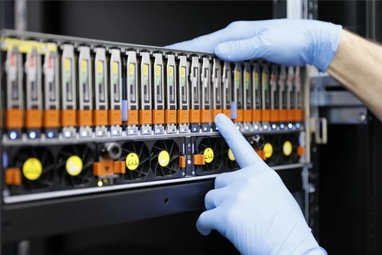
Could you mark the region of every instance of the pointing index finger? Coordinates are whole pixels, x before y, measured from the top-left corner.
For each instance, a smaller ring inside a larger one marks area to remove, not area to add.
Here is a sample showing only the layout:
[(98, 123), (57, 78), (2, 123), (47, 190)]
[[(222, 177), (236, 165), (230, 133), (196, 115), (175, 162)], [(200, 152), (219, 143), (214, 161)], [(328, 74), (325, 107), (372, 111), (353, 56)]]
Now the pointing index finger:
[(241, 168), (244, 168), (261, 160), (257, 154), (252, 147), (240, 132), (231, 120), (223, 114), (218, 114), (215, 118), (215, 123), (220, 133), (225, 139), (229, 147), (233, 153), (237, 161)]

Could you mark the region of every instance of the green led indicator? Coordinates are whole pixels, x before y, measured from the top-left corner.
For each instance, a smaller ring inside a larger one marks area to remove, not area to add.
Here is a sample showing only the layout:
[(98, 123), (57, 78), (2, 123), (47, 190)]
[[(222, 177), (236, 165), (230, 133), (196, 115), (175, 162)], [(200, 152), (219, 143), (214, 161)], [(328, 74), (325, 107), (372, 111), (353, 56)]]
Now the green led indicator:
[(65, 73), (66, 83), (69, 83), (70, 81), (70, 71), (66, 71)]
[(185, 87), (185, 69), (183, 66), (181, 69), (181, 86), (184, 87)]
[(132, 74), (130, 74), (129, 77), (130, 84), (133, 85), (134, 83), (134, 75)]
[(117, 84), (118, 82), (118, 78), (117, 74), (114, 74), (113, 76), (113, 80), (114, 84)]
[(240, 72), (238, 71), (236, 71), (236, 88), (239, 89), (240, 89)]
[(173, 77), (171, 76), (169, 76), (169, 86), (173, 86)]
[(102, 82), (103, 80), (103, 63), (102, 61), (98, 61), (98, 78), (99, 82)]
[(169, 86), (173, 86), (173, 67), (171, 66), (169, 66)]
[(264, 81), (263, 84), (264, 85), (263, 89), (266, 90), (268, 89), (268, 75), (269, 74), (265, 73), (263, 75), (264, 80), (263, 78)]
[(253, 79), (255, 84), (255, 90), (258, 90), (259, 83), (258, 78), (258, 73), (256, 72), (255, 71)]
[(103, 80), (103, 72), (99, 72), (101, 73), (98, 73), (98, 78), (99, 82), (102, 82)]
[(160, 77), (161, 79), (160, 75), (161, 69), (159, 65), (157, 65), (156, 68), (156, 82), (157, 86), (160, 86)]
[(246, 90), (250, 89), (249, 88), (249, 74), (247, 71), (246, 73), (245, 80), (246, 78), (245, 82)]
[(82, 83), (85, 84), (86, 84), (87, 78), (87, 72), (85, 71), (86, 72), (82, 72)]
[(149, 65), (145, 64), (143, 66), (143, 83), (144, 85), (148, 85), (148, 66)]
[(129, 80), (131, 85), (133, 86), (134, 82), (134, 64), (131, 63), (129, 66)]

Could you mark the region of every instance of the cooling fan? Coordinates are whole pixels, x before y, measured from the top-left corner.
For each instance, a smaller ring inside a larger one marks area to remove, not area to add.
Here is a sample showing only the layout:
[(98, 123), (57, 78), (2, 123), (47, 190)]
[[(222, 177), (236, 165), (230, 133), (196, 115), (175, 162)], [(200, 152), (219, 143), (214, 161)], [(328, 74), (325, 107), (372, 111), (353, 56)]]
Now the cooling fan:
[(20, 150), (15, 154), (13, 162), (15, 167), (21, 170), (22, 176), (22, 184), (21, 182), (22, 193), (35, 192), (41, 192), (50, 189), (53, 185), (55, 175), (54, 166), (54, 161), (53, 156), (47, 148), (29, 147)]
[(264, 145), (263, 144), (262, 148), (265, 158), (265, 162), (270, 166), (275, 166), (279, 164), (281, 164), (283, 155), (282, 148), (281, 136), (279, 135), (266, 135), (262, 137)]
[(235, 156), (230, 148), (226, 142), (224, 142), (223, 145), (224, 166), (224, 170), (228, 171), (232, 171), (240, 169), (240, 167), (237, 162)]
[(86, 187), (90, 185), (94, 179), (92, 167), (95, 159), (95, 154), (93, 150), (89, 146), (85, 145), (72, 145), (70, 146), (66, 146), (61, 149), (58, 154), (57, 161), (57, 171), (59, 178), (60, 186), (66, 188), (75, 188)]
[(298, 152), (297, 152), (299, 145), (299, 134), (290, 134), (286, 135), (287, 134), (283, 135), (281, 140), (282, 144), (283, 162), (284, 164), (288, 164), (297, 163), (299, 158)]
[(151, 153), (151, 168), (154, 173), (156, 177), (170, 177), (175, 175), (179, 170), (179, 159), (180, 153), (179, 148), (177, 144), (174, 140), (163, 140), (155, 142), (153, 146)]
[(207, 172), (216, 172), (220, 171), (223, 165), (223, 161), (226, 154), (224, 154), (224, 150), (223, 145), (224, 138), (210, 137), (206, 138), (202, 138), (197, 146), (197, 154), (202, 155), (204, 155), (205, 160), (205, 164), (204, 165), (196, 166), (197, 171), (201, 171), (202, 173)]
[(121, 156), (119, 160), (125, 162), (126, 168), (126, 173), (122, 177), (124, 181), (139, 181), (144, 180), (147, 176), (149, 172), (150, 164), (150, 157), (148, 149), (146, 145), (142, 142), (127, 142), (122, 145), (122, 152)]

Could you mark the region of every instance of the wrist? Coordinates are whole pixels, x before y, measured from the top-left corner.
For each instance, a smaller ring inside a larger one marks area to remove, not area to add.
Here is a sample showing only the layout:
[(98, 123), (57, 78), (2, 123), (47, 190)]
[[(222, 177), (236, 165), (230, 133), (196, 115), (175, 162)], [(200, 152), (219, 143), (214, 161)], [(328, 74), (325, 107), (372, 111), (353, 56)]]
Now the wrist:
[[(289, 243), (288, 246), (291, 245), (290, 248), (285, 250), (287, 252), (284, 254), (303, 255), (327, 255), (326, 251), (321, 248), (311, 232), (310, 230), (300, 241), (296, 241), (299, 239), (292, 238), (295, 239), (295, 243), (293, 245), (293, 242)], [(322, 251), (325, 251), (325, 253), (322, 253)]]
[(338, 49), (340, 42), (342, 34), (343, 29), (341, 25), (338, 25), (331, 23), (319, 21), (316, 24), (313, 32), (315, 35), (312, 40), (311, 45), (312, 44), (309, 50), (311, 59), (309, 64), (313, 65), (319, 69), (320, 71), (325, 72), (332, 61)]

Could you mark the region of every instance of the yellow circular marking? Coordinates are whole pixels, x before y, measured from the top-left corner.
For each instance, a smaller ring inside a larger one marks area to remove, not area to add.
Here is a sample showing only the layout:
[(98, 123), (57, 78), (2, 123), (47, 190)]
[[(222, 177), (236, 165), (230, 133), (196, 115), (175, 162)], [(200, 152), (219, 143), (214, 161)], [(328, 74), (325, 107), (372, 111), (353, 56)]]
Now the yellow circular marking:
[(139, 159), (138, 155), (134, 153), (129, 153), (131, 154), (128, 154), (125, 161), (126, 161), (126, 165), (128, 169), (132, 171), (137, 169), (137, 168), (139, 164)]
[(212, 149), (210, 148), (206, 148), (204, 152), (205, 161), (208, 163), (211, 163), (213, 161), (214, 157), (214, 153)]
[(285, 156), (290, 156), (292, 152), (292, 146), (291, 142), (287, 141), (285, 141), (283, 145), (283, 152)]
[(29, 180), (34, 180), (38, 179), (41, 175), (42, 171), (42, 167), (43, 168), (41, 163), (38, 159), (34, 158), (29, 158), (28, 161), (27, 159), (23, 165), (23, 173), (25, 177)]
[(235, 161), (235, 158), (233, 153), (231, 149), (229, 149), (228, 152), (228, 157), (231, 161)]
[(67, 161), (66, 162), (66, 169), (69, 175), (70, 174), (72, 176), (76, 176), (81, 173), (81, 172), (83, 168), (83, 163), (80, 157), (74, 155), (74, 156), (69, 157)]
[(273, 148), (271, 144), (270, 143), (266, 143), (263, 148), (264, 154), (265, 152), (265, 157), (268, 158), (270, 158), (272, 156), (273, 152)]
[(159, 165), (163, 166), (161, 167), (165, 167), (169, 164), (170, 158), (170, 156), (168, 152), (163, 150), (163, 151), (160, 152), (158, 156), (158, 161)]

